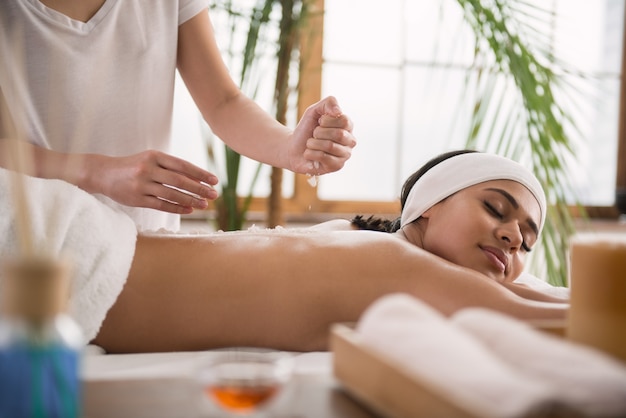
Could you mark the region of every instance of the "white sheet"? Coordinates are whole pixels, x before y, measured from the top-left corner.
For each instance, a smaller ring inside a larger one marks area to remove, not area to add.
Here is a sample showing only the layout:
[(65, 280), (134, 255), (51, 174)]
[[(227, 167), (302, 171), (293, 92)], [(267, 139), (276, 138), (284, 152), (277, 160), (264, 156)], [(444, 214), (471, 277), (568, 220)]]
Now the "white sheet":
[(560, 297), (560, 298), (569, 299), (570, 295), (570, 288), (564, 287), (553, 286), (545, 281), (529, 273), (523, 272), (513, 283), (524, 284), (531, 288), (553, 296)]

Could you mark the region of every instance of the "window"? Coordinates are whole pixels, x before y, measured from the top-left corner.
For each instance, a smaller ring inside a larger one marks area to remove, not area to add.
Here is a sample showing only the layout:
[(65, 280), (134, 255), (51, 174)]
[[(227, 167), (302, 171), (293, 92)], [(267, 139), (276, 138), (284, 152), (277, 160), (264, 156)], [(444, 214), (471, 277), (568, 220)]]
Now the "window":
[[(456, 0), (389, 0), (385, 2), (370, 0), (317, 0), (325, 6), (321, 96), (335, 95), (355, 123), (355, 133), (359, 141), (352, 158), (342, 171), (321, 177), (317, 191), (319, 202), (331, 201), (332, 205), (316, 205), (318, 211), (353, 212), (353, 206), (341, 202), (362, 202), (360, 211), (367, 210), (367, 202), (396, 202), (403, 179), (433, 155), (448, 149), (464, 147), (475, 92), (467, 89), (465, 79), (479, 68), (473, 60), (473, 33), (463, 21), (462, 10)], [(550, 47), (553, 53), (577, 71), (563, 75), (570, 88), (558, 99), (574, 117), (581, 134), (569, 132), (572, 137), (578, 137), (575, 165), (571, 167), (571, 179), (578, 197), (586, 205), (611, 206), (614, 201), (617, 158), (619, 98), (624, 14), (624, 0), (605, 0), (590, 2), (585, 0), (551, 1), (533, 0), (536, 5), (551, 12), (540, 32), (551, 39)], [(175, 136), (180, 144), (200, 135), (199, 116), (183, 109), (175, 119)], [(202, 149), (179, 147), (177, 153), (205, 164)], [(269, 189), (269, 171), (265, 171), (255, 190), (255, 196), (267, 196)], [(291, 197), (295, 183), (294, 176), (285, 173), (284, 197)], [(191, 103), (182, 90), (176, 104), (179, 111)], [(214, 24), (219, 36), (222, 21), (211, 11)], [(244, 176), (250, 178), (255, 166), (250, 162), (244, 169)], [(259, 103), (271, 103), (270, 97), (260, 98)], [(510, 89), (505, 82), (495, 88)], [(194, 133), (186, 132), (194, 124)], [(393, 206), (379, 207), (391, 211)]]
[[(456, 0), (395, 0), (382, 3), (371, 0), (325, 0), (326, 9), (323, 78), (323, 94), (336, 94), (355, 121), (355, 132), (360, 142), (354, 158), (346, 169), (332, 176), (334, 180), (320, 183), (319, 195), (323, 199), (392, 199), (396, 197), (403, 179), (429, 158), (444, 150), (463, 147), (467, 136), (469, 116), (474, 103), (464, 85), (468, 73), (478, 71), (473, 58), (473, 35), (468, 26), (462, 23), (462, 9)], [(572, 167), (570, 177), (582, 202), (588, 205), (612, 205), (614, 201), (620, 77), (624, 0), (587, 1), (569, 0), (565, 1), (535, 2), (553, 13), (549, 26), (542, 28), (551, 40), (553, 53), (581, 73), (564, 75), (571, 87), (561, 99), (564, 106), (575, 118), (582, 135), (576, 154), (579, 164)], [(573, 138), (579, 137), (576, 132), (569, 132)], [(346, 25), (346, 16), (350, 16), (350, 24)]]

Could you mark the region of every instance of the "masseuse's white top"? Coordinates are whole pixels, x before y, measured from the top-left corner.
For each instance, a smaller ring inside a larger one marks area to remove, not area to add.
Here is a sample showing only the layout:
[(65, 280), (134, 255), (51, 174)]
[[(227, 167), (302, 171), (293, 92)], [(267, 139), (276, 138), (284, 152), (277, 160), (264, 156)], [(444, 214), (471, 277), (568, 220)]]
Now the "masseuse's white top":
[[(63, 152), (96, 153), (117, 156), (131, 155), (148, 149), (168, 151), (171, 127), (176, 60), (178, 26), (206, 8), (207, 0), (107, 0), (96, 14), (86, 23), (71, 19), (36, 0), (2, 1), (0, 7), (0, 87), (15, 123), (24, 131), (29, 141), (40, 146)], [(142, 230), (163, 228), (174, 230), (179, 228), (179, 216), (149, 209), (124, 207)], [(108, 198), (101, 196), (108, 203), (119, 206)]]

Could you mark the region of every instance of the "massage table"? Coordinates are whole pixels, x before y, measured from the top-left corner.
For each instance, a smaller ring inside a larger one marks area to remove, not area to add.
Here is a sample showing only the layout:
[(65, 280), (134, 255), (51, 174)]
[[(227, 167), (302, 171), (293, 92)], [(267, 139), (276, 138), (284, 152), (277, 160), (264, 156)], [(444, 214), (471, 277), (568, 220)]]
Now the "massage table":
[[(89, 346), (83, 358), (83, 415), (87, 418), (123, 417), (136, 418), (161, 418), (215, 417), (220, 413), (213, 404), (204, 394), (193, 376), (199, 363), (219, 354), (221, 350), (189, 352), (131, 354), (103, 354), (97, 347)], [(310, 353), (295, 353), (295, 369), (291, 380), (271, 406), (277, 417), (289, 418), (367, 418), (377, 416), (346, 393), (332, 373), (332, 352), (314, 352)]]

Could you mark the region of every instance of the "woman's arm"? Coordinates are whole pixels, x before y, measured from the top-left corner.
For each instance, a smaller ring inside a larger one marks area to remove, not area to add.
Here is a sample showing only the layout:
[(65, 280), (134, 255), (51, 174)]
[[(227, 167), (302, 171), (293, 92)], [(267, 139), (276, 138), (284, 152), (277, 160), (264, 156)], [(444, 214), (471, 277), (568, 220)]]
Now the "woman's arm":
[(568, 303), (570, 299), (560, 297), (546, 293), (540, 291), (532, 288), (527, 285), (518, 283), (501, 283), (503, 286), (521, 297), (531, 300), (550, 302), (559, 303)]
[[(349, 157), (356, 142), (352, 134), (352, 122), (341, 111), (335, 99), (328, 98), (310, 107), (294, 131), (282, 125), (258, 106), (254, 101), (244, 95), (233, 81), (219, 51), (208, 13), (203, 11), (180, 26), (179, 33), (177, 67), (190, 93), (203, 116), (215, 134), (236, 151), (247, 156), (268, 164), (301, 173), (322, 174), (340, 169)], [(320, 165), (312, 165), (315, 160)]]
[(390, 235), (367, 231), (303, 232), (270, 232), (263, 233), (238, 233), (191, 237), (159, 236), (142, 236), (138, 239), (135, 256), (126, 286), (107, 316), (94, 342), (112, 352), (180, 350), (198, 350), (229, 346), (258, 346), (300, 351), (327, 349), (329, 325), (339, 322), (355, 322), (371, 303), (383, 295), (396, 292), (409, 292), (447, 315), (468, 306), (486, 307), (524, 319), (565, 318), (567, 305), (525, 300), (476, 272), (456, 266)]

